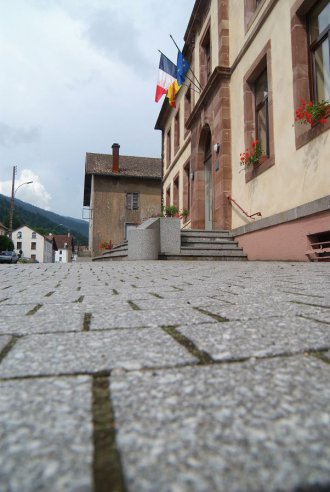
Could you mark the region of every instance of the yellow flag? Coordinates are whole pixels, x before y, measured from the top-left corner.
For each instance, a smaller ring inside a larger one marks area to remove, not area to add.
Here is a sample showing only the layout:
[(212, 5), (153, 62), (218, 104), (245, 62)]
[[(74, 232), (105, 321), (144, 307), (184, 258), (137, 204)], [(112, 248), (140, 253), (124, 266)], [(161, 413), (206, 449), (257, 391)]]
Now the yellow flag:
[(177, 80), (176, 79), (169, 87), (167, 93), (167, 98), (168, 96), (170, 106), (175, 108), (176, 107), (175, 100), (176, 95), (182, 86), (178, 84)]

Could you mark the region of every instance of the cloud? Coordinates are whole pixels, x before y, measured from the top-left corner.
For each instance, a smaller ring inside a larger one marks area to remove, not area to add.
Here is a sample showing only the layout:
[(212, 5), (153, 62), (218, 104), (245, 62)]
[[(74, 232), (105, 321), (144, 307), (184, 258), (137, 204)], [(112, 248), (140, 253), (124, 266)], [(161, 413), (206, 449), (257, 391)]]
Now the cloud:
[[(44, 186), (40, 181), (38, 176), (32, 171), (28, 169), (22, 169), (19, 176), (16, 177), (15, 182), (15, 189), (18, 193), (15, 193), (15, 197), (23, 201), (25, 201), (36, 206), (44, 209), (49, 211), (49, 204), (51, 199), (51, 195), (47, 192)], [(0, 193), (5, 194), (3, 195), (11, 196), (12, 182), (8, 180), (0, 182)], [(30, 181), (33, 181), (33, 183), (20, 186)]]
[(40, 136), (40, 129), (37, 127), (33, 127), (26, 129), (17, 127), (13, 127), (6, 124), (0, 122), (0, 145), (8, 147), (20, 144), (28, 144), (33, 143), (39, 140)]
[(139, 32), (130, 20), (126, 19), (120, 19), (117, 13), (113, 12), (98, 10), (89, 21), (90, 23), (86, 31), (86, 35), (92, 44), (110, 59), (117, 58), (123, 63), (133, 68), (141, 75), (145, 74), (146, 70), (150, 70), (150, 63), (140, 50), (139, 46), (140, 36)]

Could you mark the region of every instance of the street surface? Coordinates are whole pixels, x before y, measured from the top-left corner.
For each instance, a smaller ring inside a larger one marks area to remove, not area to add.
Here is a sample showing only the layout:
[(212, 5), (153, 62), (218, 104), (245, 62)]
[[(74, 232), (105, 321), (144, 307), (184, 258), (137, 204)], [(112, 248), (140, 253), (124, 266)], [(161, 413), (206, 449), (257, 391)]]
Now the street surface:
[(0, 492), (216, 492), (313, 492), (330, 490), (330, 263), (196, 262), (103, 262), (99, 263), (0, 265)]

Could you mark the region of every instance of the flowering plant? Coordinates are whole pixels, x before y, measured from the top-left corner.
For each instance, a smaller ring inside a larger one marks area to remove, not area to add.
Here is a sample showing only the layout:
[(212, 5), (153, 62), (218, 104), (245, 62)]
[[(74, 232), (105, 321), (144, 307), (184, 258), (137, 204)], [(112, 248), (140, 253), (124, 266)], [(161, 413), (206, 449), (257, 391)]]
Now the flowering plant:
[(183, 209), (180, 212), (177, 206), (173, 205), (169, 206), (163, 207), (163, 216), (168, 217), (184, 218), (186, 219), (189, 215), (189, 210)]
[(251, 149), (247, 148), (244, 152), (240, 154), (240, 164), (246, 168), (247, 167), (252, 164), (253, 165), (258, 163), (260, 158), (261, 158), (263, 153), (262, 150), (261, 142), (258, 140), (254, 140), (251, 144)]
[(311, 102), (311, 101), (307, 103), (305, 99), (301, 99), (301, 106), (296, 110), (295, 115), (295, 121), (304, 124), (308, 124), (312, 125), (317, 123), (324, 124), (326, 123), (326, 117), (330, 115), (330, 105), (329, 101), (323, 100), (320, 102), (315, 103)]

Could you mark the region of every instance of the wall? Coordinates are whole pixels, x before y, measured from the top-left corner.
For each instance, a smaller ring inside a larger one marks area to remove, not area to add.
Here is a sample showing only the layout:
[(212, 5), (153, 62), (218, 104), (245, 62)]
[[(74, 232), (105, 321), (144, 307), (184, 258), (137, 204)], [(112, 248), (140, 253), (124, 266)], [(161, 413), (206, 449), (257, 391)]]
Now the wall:
[[(13, 240), (16, 252), (19, 253), (19, 251), (16, 247), (18, 242), (22, 242), (22, 246), (23, 256), (27, 258), (31, 258), (31, 255), (35, 255), (37, 260), (40, 262), (44, 262), (44, 241), (45, 241), (44, 237), (37, 233), (35, 239), (32, 238), (32, 230), (26, 226), (24, 226), (14, 231), (13, 232)], [(36, 241), (36, 249), (34, 250), (31, 249), (31, 243)], [(17, 239), (17, 233), (22, 231), (22, 239)]]
[[(232, 196), (249, 214), (260, 211), (264, 218), (328, 195), (330, 187), (330, 176), (328, 163), (329, 155), (329, 131), (325, 132), (297, 150), (295, 142), (294, 119), (293, 88), (291, 44), (291, 17), (290, 10), (296, 0), (278, 1), (266, 0), (262, 5), (249, 31), (244, 34), (244, 2), (240, 0), (230, 0), (231, 23), (237, 27), (230, 30), (230, 57), (232, 65), (243, 45), (256, 27), (263, 13), (270, 4), (275, 4), (273, 9), (235, 68), (231, 80), (230, 90), (231, 94), (232, 148), (233, 179)], [(239, 159), (246, 146), (244, 138), (244, 104), (242, 82), (244, 77), (257, 58), (261, 50), (270, 41), (271, 47), (271, 59), (272, 75), (271, 79), (273, 108), (273, 126), (275, 157), (275, 164), (267, 170), (249, 182), (245, 183), (245, 174), (240, 165)], [(232, 227), (238, 227), (249, 221), (233, 206), (232, 213)]]
[(309, 243), (307, 235), (329, 230), (330, 228), (330, 212), (325, 212), (317, 214), (297, 220), (249, 233), (242, 236), (236, 236), (235, 239), (239, 241), (239, 246), (242, 247), (249, 260), (267, 260), (290, 261), (308, 261), (306, 251), (311, 249)]
[[(125, 223), (134, 223), (139, 224), (145, 219), (160, 213), (161, 195), (161, 185), (160, 180), (146, 179), (98, 176), (94, 176), (93, 217), (93, 255), (99, 254), (100, 242), (111, 240), (113, 245), (124, 241)], [(139, 193), (139, 209), (135, 211), (126, 210), (126, 193), (136, 192)]]

